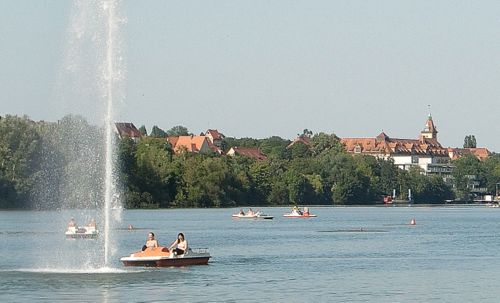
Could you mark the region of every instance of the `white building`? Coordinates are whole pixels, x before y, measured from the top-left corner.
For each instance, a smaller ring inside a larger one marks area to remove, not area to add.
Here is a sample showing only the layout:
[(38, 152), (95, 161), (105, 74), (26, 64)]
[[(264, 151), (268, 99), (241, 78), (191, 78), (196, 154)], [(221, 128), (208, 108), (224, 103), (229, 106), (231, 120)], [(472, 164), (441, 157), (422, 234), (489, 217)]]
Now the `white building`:
[(380, 158), (387, 159), (392, 158), (394, 162), (399, 168), (407, 170), (414, 166), (419, 166), (423, 170), (425, 174), (434, 174), (449, 175), (452, 170), (448, 149), (441, 146), (437, 139), (437, 135), (438, 131), (434, 125), (431, 115), (429, 115), (424, 128), (421, 132), (418, 139), (403, 139), (391, 138), (383, 132), (374, 138), (342, 138), (341, 140), (349, 153), (371, 155)]

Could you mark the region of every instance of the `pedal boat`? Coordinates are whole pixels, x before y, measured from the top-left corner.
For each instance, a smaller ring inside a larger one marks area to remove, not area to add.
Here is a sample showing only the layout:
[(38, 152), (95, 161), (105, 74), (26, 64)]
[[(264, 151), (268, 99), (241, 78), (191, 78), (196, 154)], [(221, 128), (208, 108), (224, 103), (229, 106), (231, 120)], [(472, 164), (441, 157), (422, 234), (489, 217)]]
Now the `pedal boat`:
[(233, 213), (232, 218), (239, 219), (272, 219), (275, 217), (268, 215), (264, 214), (260, 211), (253, 214), (234, 214)]
[(192, 265), (207, 265), (211, 256), (206, 248), (197, 248), (189, 249), (188, 252), (182, 255), (177, 255), (173, 252), (169, 251), (167, 247), (155, 247), (147, 248), (143, 251), (133, 253), (128, 257), (123, 257), (119, 260), (126, 266), (156, 267), (180, 267)]
[(76, 239), (81, 238), (90, 238), (92, 239), (97, 238), (98, 234), (99, 236), (99, 231), (97, 230), (95, 226), (86, 226), (82, 227), (70, 226), (72, 227), (68, 227), (67, 231), (65, 232), (66, 238), (72, 238)]

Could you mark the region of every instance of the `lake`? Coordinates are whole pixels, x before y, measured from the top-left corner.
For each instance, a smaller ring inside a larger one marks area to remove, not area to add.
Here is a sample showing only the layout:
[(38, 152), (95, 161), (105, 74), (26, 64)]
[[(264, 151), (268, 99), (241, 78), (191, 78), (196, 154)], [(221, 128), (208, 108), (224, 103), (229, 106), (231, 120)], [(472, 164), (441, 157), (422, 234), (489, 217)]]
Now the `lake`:
[[(500, 295), (500, 264), (497, 257), (500, 246), (500, 209), (477, 206), (415, 207), (314, 207), (310, 209), (318, 218), (296, 219), (281, 217), (289, 208), (262, 208), (265, 213), (276, 216), (273, 220), (238, 220), (230, 218), (238, 209), (124, 210), (121, 215), (121, 223), (113, 229), (112, 265), (101, 269), (93, 263), (102, 259), (102, 240), (65, 239), (64, 232), (69, 218), (74, 217), (81, 224), (94, 214), (90, 211), (0, 211), (0, 302), (297, 302), (498, 302)], [(178, 232), (183, 232), (192, 247), (208, 247), (212, 256), (209, 265), (180, 268), (131, 268), (120, 265), (119, 258), (138, 250), (143, 245), (150, 230), (154, 231), (160, 244), (168, 245), (175, 239)], [(413, 217), (417, 225), (408, 224)], [(133, 230), (126, 229), (131, 223)]]

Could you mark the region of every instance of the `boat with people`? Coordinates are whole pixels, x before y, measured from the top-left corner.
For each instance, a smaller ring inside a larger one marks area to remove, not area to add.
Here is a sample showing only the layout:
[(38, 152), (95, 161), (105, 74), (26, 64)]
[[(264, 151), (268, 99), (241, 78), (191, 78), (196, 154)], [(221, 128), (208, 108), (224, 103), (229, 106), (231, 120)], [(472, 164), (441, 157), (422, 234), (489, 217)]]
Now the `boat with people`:
[(289, 213), (285, 213), (283, 216), (283, 217), (292, 218), (310, 218), (317, 217), (317, 215), (311, 214), (308, 207), (303, 207), (305, 208), (301, 209), (296, 206), (295, 206), (291, 209), (293, 210)]
[(207, 265), (209, 260), (211, 257), (208, 248), (189, 248), (186, 253), (180, 255), (176, 254), (174, 250), (170, 250), (166, 247), (161, 246), (157, 247), (148, 247), (141, 251), (134, 253), (127, 257), (123, 257), (119, 260), (126, 266), (156, 267), (180, 267), (192, 265)]
[(499, 208), (500, 206), (499, 202), (497, 201), (494, 201), (487, 203), (486, 206), (492, 208)]
[(275, 217), (266, 214), (260, 211), (258, 211), (254, 212), (251, 208), (246, 213), (242, 210), (240, 210), (240, 212), (232, 215), (232, 218), (239, 219), (272, 219)]
[(71, 218), (66, 231), (65, 234), (66, 238), (71, 238), (75, 239), (88, 238), (94, 239), (98, 237), (99, 233), (99, 230), (97, 229), (95, 220), (93, 219), (85, 226), (77, 226), (77, 225), (73, 218)]

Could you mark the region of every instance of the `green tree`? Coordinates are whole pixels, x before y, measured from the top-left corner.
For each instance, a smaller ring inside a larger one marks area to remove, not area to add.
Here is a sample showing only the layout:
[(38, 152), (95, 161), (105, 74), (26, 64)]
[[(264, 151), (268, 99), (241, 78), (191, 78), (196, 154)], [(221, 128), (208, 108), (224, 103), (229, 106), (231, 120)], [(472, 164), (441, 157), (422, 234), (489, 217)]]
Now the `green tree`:
[(255, 200), (259, 202), (260, 201), (266, 201), (266, 200), (270, 193), (272, 188), (272, 182), (273, 172), (271, 171), (271, 167), (268, 162), (260, 161), (254, 161), (249, 167), (249, 174), (252, 185), (254, 192)]
[(313, 155), (316, 156), (326, 153), (332, 152), (335, 153), (340, 153), (345, 152), (344, 147), (339, 138), (334, 134), (329, 135), (324, 133), (320, 133), (315, 135), (311, 139), (311, 150)]
[(304, 129), (302, 133), (303, 134), (298, 134), (298, 136), (302, 136), (310, 138), (313, 134), (313, 132), (307, 129)]
[(484, 177), (480, 161), (473, 155), (466, 155), (453, 161), (454, 168), (452, 174), (453, 179), (455, 184), (456, 194), (459, 199), (463, 199), (467, 200), (471, 199), (471, 190), (474, 182), (483, 183)]
[(163, 130), (162, 129), (155, 125), (152, 128), (150, 135), (151, 137), (160, 138), (165, 138), (167, 135), (167, 133)]
[(34, 194), (32, 190), (35, 184), (36, 178), (39, 171), (40, 149), (41, 140), (36, 130), (36, 126), (27, 116), (21, 117), (7, 115), (0, 120), (0, 187), (2, 190), (0, 193), (0, 207), (14, 207), (19, 208), (30, 207), (31, 199)]
[(290, 143), (290, 141), (277, 136), (273, 136), (262, 140), (259, 147), (264, 154), (270, 157), (275, 157), (281, 159), (285, 159), (289, 158), (289, 153), (287, 147)]
[(308, 174), (304, 176), (308, 181), (309, 185), (312, 190), (309, 197), (305, 200), (311, 204), (328, 204), (331, 199), (329, 195), (327, 195), (326, 186), (324, 182), (322, 177), (318, 174)]
[(143, 125), (138, 129), (142, 136), (147, 136), (147, 131), (145, 126)]
[(185, 136), (189, 135), (188, 129), (185, 127), (180, 125), (172, 127), (169, 131), (168, 129), (166, 133), (168, 137), (169, 136)]
[(237, 183), (237, 179), (232, 173), (227, 161), (223, 158), (204, 155), (193, 155), (185, 158), (182, 179), (182, 185), (181, 192), (176, 198), (177, 204), (186, 207), (226, 207), (235, 205), (233, 198), (234, 191), (232, 191)]
[[(152, 203), (157, 203), (162, 207), (166, 207), (170, 205), (176, 190), (177, 177), (173, 169), (172, 160), (173, 151), (167, 141), (161, 138), (148, 137), (144, 139), (138, 144), (135, 156), (137, 173), (137, 190), (142, 193), (147, 192), (151, 195)], [(130, 189), (136, 189), (132, 187)]]
[(370, 189), (369, 194), (369, 199), (375, 201), (381, 200), (381, 196), (391, 194), (393, 190), (397, 187), (397, 175), (398, 173), (397, 168), (394, 164), (392, 159), (386, 160), (366, 155), (354, 155), (354, 156), (358, 171), (369, 178)]
[(287, 160), (276, 158), (272, 158), (266, 163), (268, 163), (270, 175), (270, 187), (268, 195), (266, 201), (267, 204), (272, 205), (286, 205), (290, 204), (288, 186), (286, 180), (287, 164), (288, 164)]
[(296, 204), (305, 204), (307, 201), (308, 192), (313, 191), (308, 181), (304, 175), (294, 170), (288, 170), (285, 174), (285, 179), (287, 184), (287, 188), (290, 202)]
[(301, 141), (297, 141), (292, 145), (288, 148), (291, 158), (303, 158), (308, 157), (311, 155), (311, 151), (308, 145)]
[(466, 148), (476, 148), (477, 145), (475, 136), (473, 135), (468, 135), (464, 138), (464, 142), (463, 147)]
[(122, 190), (125, 194), (125, 207), (130, 208), (136, 208), (140, 207), (141, 201), (141, 190), (138, 185), (139, 183), (137, 163), (136, 162), (135, 157), (137, 149), (136, 145), (132, 139), (126, 137), (119, 141), (118, 152), (118, 162), (120, 183), (123, 187)]
[(482, 171), (486, 180), (486, 185), (488, 189), (488, 192), (496, 195), (497, 187), (500, 191), (500, 154), (493, 154), (482, 162), (481, 163)]

